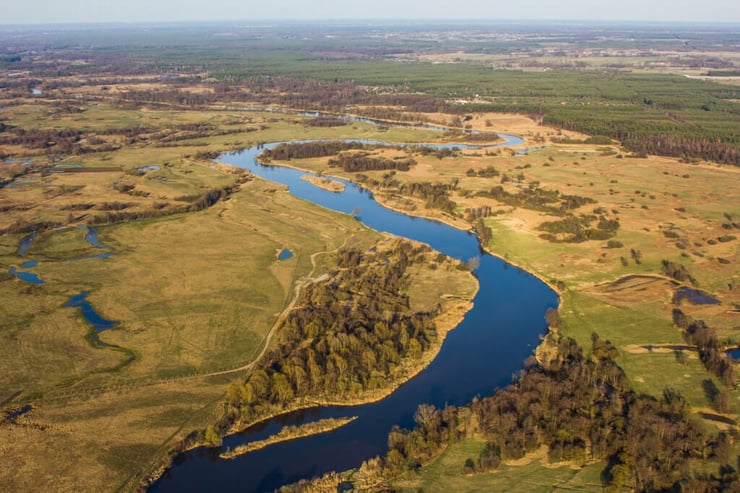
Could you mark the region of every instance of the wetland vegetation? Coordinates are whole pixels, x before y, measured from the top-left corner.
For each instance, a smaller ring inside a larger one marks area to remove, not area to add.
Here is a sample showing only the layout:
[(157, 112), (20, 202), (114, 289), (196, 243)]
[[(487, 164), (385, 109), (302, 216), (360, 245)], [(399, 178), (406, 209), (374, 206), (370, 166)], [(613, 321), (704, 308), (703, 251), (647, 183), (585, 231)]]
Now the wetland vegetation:
[[(547, 317), (551, 330), (513, 385), (455, 408), (419, 407), (413, 430), (389, 429), (387, 453), (357, 468), (289, 488), (308, 491), (351, 483), (358, 489), (461, 490), (577, 488), (585, 491), (730, 490), (738, 487), (740, 395), (728, 349), (739, 346), (740, 273), (737, 236), (740, 202), (733, 188), (739, 177), (738, 31), (721, 25), (710, 29), (595, 26), (552, 31), (542, 26), (393, 26), (360, 28), (333, 25), (223, 25), (165, 26), (145, 36), (134, 27), (0, 27), (0, 306), (0, 406), (6, 417), (0, 424), (1, 489), (136, 490), (177, 452), (198, 445), (216, 445), (224, 434), (284, 411), (324, 403), (358, 403), (383, 397), (430, 362), (450, 328), (438, 322), (474, 297), (476, 257), (461, 263), (417, 244), (381, 236), (354, 219), (294, 198), (283, 187), (214, 160), (224, 152), (275, 142), (291, 142), (263, 152), (262, 161), (315, 172), (311, 183), (340, 192), (351, 181), (367, 189), (386, 207), (476, 232), (484, 249), (534, 274), (558, 291), (561, 307)], [(118, 324), (98, 333), (67, 301), (81, 292), (100, 319)], [(494, 148), (506, 133), (524, 141)], [(312, 432), (328, 430), (338, 423), (326, 422)]]

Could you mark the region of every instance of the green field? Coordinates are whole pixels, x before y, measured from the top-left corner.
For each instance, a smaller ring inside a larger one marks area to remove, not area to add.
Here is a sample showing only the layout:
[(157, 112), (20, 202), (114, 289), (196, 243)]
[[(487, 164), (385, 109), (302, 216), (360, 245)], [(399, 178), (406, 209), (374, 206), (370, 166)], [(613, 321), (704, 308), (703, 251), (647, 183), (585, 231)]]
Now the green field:
[(602, 491), (600, 474), (604, 464), (598, 464), (582, 467), (574, 467), (568, 464), (545, 464), (540, 457), (532, 457), (520, 464), (514, 465), (504, 465), (496, 471), (483, 473), (467, 472), (463, 469), (468, 458), (476, 458), (483, 447), (484, 443), (470, 439), (447, 447), (440, 457), (431, 464), (423, 468), (422, 472), (413, 480), (399, 481), (394, 484), (401, 492), (425, 491), (433, 493), (451, 491), (482, 492), (501, 491), (559, 492), (573, 491), (598, 493)]

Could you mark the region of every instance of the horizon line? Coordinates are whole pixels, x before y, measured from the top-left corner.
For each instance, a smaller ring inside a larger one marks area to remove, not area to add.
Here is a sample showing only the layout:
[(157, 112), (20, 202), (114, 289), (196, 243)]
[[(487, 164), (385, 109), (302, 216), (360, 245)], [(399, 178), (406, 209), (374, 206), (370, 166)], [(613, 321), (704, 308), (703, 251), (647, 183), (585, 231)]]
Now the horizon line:
[(551, 23), (605, 25), (701, 25), (731, 26), (740, 25), (740, 20), (671, 20), (601, 19), (545, 18), (531, 19), (463, 18), (455, 19), (430, 17), (422, 19), (416, 18), (361, 18), (332, 18), (290, 19), (280, 18), (201, 20), (133, 20), (129, 21), (111, 20), (86, 21), (26, 22), (13, 22), (9, 23), (0, 21), (0, 27), (70, 27), (101, 26), (170, 25), (196, 25), (235, 24), (246, 23), (288, 25), (326, 23), (367, 23), (412, 25), (435, 24), (451, 25), (462, 24), (478, 25), (509, 24), (517, 24), (521, 25)]

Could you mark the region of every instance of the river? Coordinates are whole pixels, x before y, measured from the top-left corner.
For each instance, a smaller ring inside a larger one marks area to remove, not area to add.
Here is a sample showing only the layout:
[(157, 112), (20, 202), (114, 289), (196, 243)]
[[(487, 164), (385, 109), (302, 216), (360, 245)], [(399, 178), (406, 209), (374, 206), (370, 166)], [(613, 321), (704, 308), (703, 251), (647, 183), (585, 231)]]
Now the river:
[[(181, 454), (161, 479), (152, 486), (150, 491), (163, 492), (201, 491), (206, 490), (252, 492), (271, 491), (283, 485), (330, 471), (358, 467), (362, 461), (387, 452), (387, 433), (396, 425), (412, 427), (414, 413), (419, 404), (428, 403), (438, 406), (467, 404), (475, 395), (487, 395), (508, 384), (522, 367), (523, 360), (532, 354), (546, 328), (545, 311), (559, 303), (556, 294), (535, 277), (492, 256), (482, 252), (475, 235), (438, 222), (413, 217), (379, 206), (370, 192), (344, 180), (345, 190), (338, 193), (321, 189), (301, 179), (306, 172), (284, 167), (262, 166), (256, 161), (259, 153), (278, 144), (271, 144), (221, 156), (220, 162), (244, 168), (263, 178), (286, 185), (295, 196), (333, 210), (349, 214), (354, 212), (358, 220), (374, 229), (429, 244), (432, 248), (463, 261), (479, 256), (480, 264), (475, 273), (481, 285), (473, 306), (457, 329), (448, 334), (439, 355), (425, 370), (379, 402), (357, 406), (329, 406), (290, 413), (252, 427), (239, 434), (224, 438), (224, 448), (267, 437), (288, 424), (295, 425), (330, 417), (358, 416), (357, 420), (334, 431), (273, 445), (231, 460), (218, 460), (218, 450), (200, 449)], [(513, 145), (508, 139), (502, 145)]]

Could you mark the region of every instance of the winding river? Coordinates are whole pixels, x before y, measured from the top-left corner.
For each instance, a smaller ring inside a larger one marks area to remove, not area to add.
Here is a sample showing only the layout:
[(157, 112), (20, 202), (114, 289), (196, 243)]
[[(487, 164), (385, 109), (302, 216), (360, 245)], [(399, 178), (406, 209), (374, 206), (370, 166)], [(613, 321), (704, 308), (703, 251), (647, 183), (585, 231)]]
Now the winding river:
[[(354, 212), (358, 219), (371, 228), (425, 243), (449, 256), (465, 261), (473, 257), (481, 257), (476, 274), (481, 285), (473, 307), (456, 330), (449, 333), (437, 358), (424, 371), (379, 402), (357, 406), (329, 406), (294, 412), (263, 422), (224, 440), (223, 448), (265, 438), (277, 432), (285, 425), (296, 425), (331, 417), (358, 416), (357, 420), (334, 431), (274, 445), (231, 460), (218, 460), (218, 450), (199, 449), (180, 455), (172, 466), (150, 490), (158, 492), (214, 491), (265, 492), (304, 478), (310, 478), (332, 470), (343, 470), (359, 466), (363, 460), (385, 453), (387, 449), (387, 434), (395, 424), (408, 428), (413, 425), (413, 414), (419, 404), (428, 403), (438, 406), (467, 404), (475, 395), (489, 395), (496, 389), (507, 385), (521, 368), (523, 360), (532, 354), (546, 328), (544, 314), (548, 308), (557, 306), (558, 300), (555, 293), (535, 277), (492, 256), (482, 252), (475, 236), (438, 222), (413, 217), (384, 208), (374, 200), (372, 193), (344, 180), (345, 191), (338, 193), (321, 189), (301, 179), (306, 172), (289, 168), (260, 165), (256, 160), (259, 153), (278, 144), (271, 144), (221, 156), (220, 162), (244, 168), (263, 178), (286, 185), (295, 196), (333, 210), (349, 214)], [(517, 137), (501, 136), (508, 140), (501, 146), (522, 143)]]

